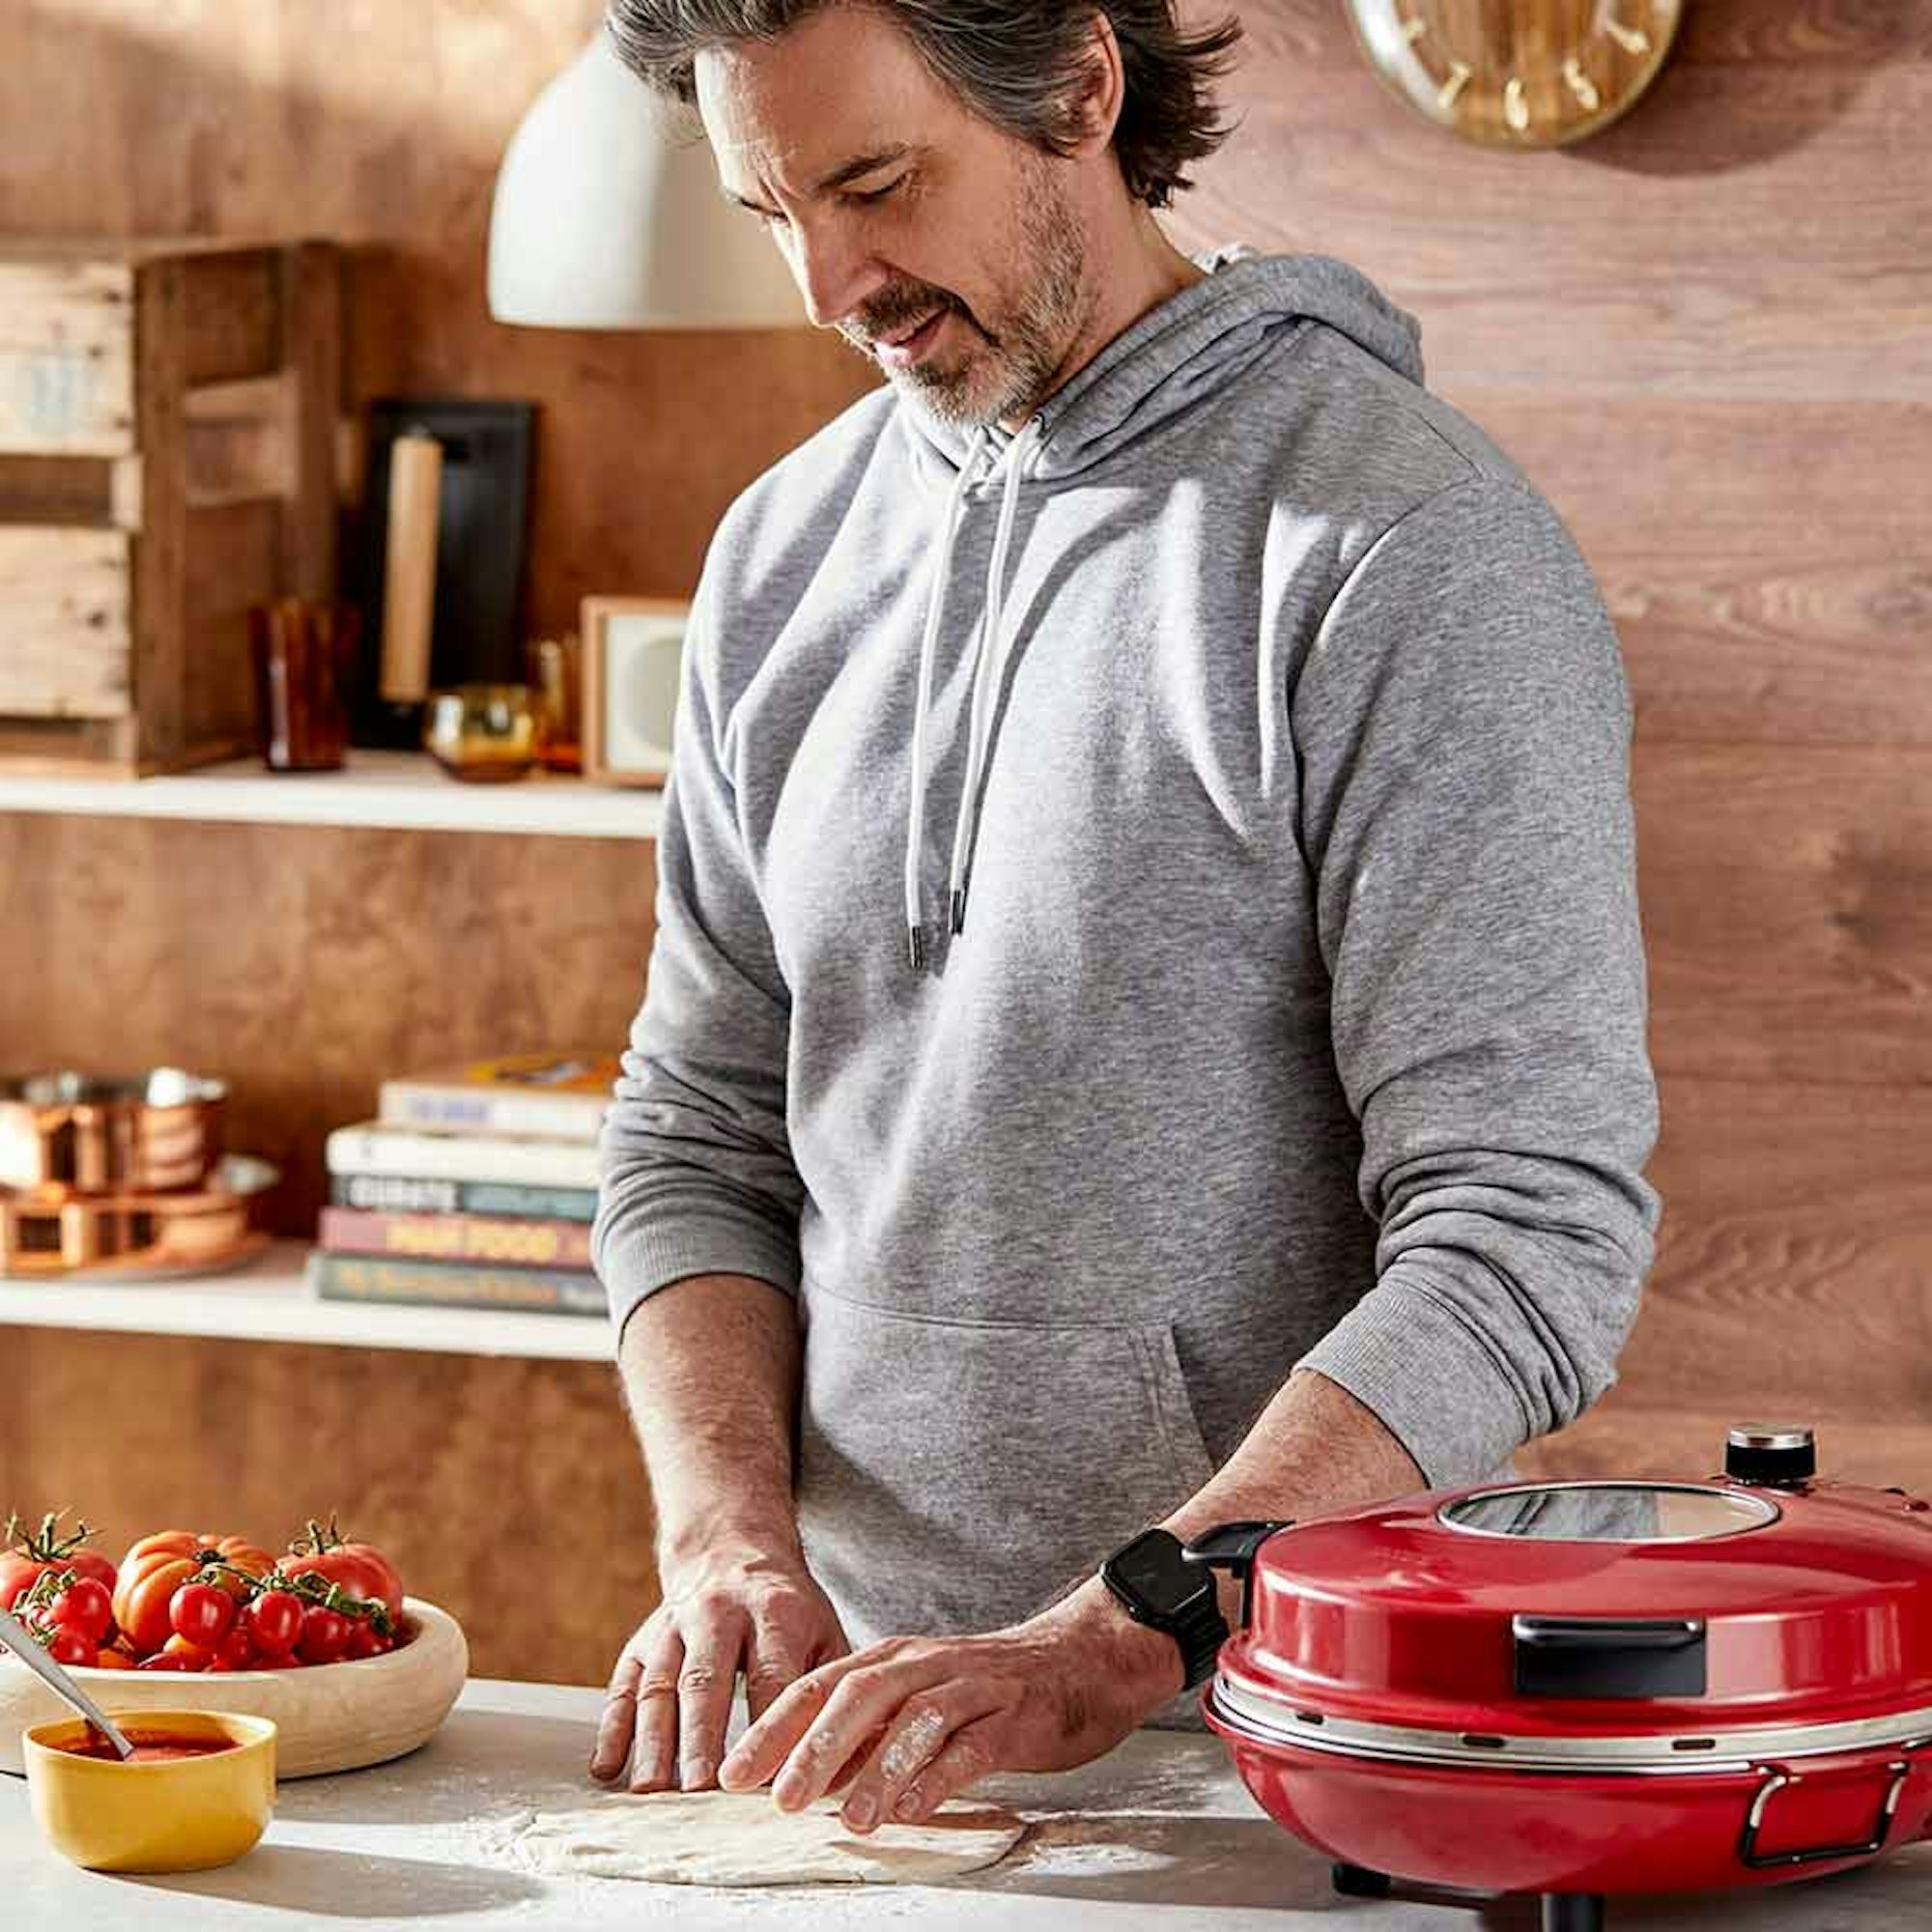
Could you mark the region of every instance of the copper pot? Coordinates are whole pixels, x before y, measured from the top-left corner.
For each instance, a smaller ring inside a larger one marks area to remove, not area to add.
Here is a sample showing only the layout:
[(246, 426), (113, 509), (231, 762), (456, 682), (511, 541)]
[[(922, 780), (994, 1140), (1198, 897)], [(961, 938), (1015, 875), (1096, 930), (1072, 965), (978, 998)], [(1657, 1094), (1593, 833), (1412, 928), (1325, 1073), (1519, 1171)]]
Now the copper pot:
[(224, 1082), (161, 1066), (132, 1077), (98, 1077), (71, 1071), (42, 1073), (0, 1083), (0, 1186), (25, 1190), (50, 1187), (81, 1194), (186, 1188), (200, 1185), (220, 1157)]

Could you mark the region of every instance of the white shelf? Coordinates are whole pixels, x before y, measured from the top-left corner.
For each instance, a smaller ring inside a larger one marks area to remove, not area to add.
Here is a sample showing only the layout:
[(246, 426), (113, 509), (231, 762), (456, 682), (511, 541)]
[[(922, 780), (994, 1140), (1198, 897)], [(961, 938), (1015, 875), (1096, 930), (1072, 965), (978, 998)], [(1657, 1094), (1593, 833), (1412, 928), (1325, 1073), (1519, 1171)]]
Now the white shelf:
[(654, 838), (660, 827), (662, 798), (656, 789), (601, 786), (565, 775), (538, 771), (522, 780), (491, 784), (450, 779), (427, 753), (351, 749), (344, 770), (330, 773), (274, 774), (256, 759), (238, 760), (190, 772), (136, 780), (0, 773), (0, 810), (206, 820), (613, 838)]
[(0, 1280), (0, 1326), (13, 1325), (409, 1350), (481, 1355), (611, 1362), (614, 1358), (609, 1322), (595, 1316), (332, 1301), (315, 1297), (303, 1280), (304, 1241), (275, 1241), (245, 1268), (216, 1276), (125, 1284)]

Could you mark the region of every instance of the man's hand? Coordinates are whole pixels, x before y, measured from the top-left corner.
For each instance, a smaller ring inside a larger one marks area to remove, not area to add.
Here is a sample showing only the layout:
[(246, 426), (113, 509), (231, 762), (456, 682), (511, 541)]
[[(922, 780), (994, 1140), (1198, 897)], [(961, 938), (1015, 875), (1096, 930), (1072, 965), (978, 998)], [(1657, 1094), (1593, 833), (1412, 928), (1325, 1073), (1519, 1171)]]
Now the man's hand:
[(665, 1576), (665, 1600), (624, 1646), (611, 1676), (589, 1768), (593, 1778), (614, 1783), (631, 1766), (630, 1790), (702, 1789), (715, 1780), (738, 1673), (744, 1672), (750, 1714), (757, 1720), (801, 1675), (849, 1651), (835, 1610), (794, 1548), (775, 1556), (764, 1544), (736, 1542), (712, 1548)]
[(1046, 1612), (1003, 1632), (959, 1638), (896, 1638), (818, 1667), (798, 1680), (748, 1729), (721, 1769), (720, 1783), (728, 1790), (750, 1790), (776, 1778), (774, 1797), (781, 1809), (798, 1810), (851, 1778), (841, 1816), (848, 1829), (863, 1833), (887, 1820), (917, 1823), (970, 1783), (997, 1770), (1047, 1771), (1068, 1769), (1103, 1754), (1183, 1686), (1179, 1651), (1171, 1636), (1133, 1624), (1096, 1579)]

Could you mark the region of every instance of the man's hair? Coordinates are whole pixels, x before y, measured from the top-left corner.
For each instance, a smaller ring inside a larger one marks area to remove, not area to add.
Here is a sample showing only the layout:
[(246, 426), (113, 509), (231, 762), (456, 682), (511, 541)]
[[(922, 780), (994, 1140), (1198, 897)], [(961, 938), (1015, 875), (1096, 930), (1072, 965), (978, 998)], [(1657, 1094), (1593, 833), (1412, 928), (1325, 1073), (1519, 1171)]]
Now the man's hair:
[[(1090, 5), (1056, 4), (1056, 0), (863, 0), (905, 32), (932, 73), (981, 118), (1047, 153), (1066, 154), (1078, 135), (1077, 103), (1094, 15), (1104, 13), (1119, 42), (1123, 71), (1123, 99), (1112, 144), (1128, 192), (1152, 209), (1168, 206), (1175, 191), (1191, 185), (1181, 169), (1215, 151), (1229, 131), (1209, 89), (1228, 70), (1242, 28), (1234, 16), (1192, 36), (1178, 23), (1172, 0), (1092, 0)], [(698, 52), (738, 42), (775, 40), (820, 7), (838, 0), (609, 0), (606, 24), (624, 63), (657, 90), (689, 106), (695, 99), (694, 66)]]

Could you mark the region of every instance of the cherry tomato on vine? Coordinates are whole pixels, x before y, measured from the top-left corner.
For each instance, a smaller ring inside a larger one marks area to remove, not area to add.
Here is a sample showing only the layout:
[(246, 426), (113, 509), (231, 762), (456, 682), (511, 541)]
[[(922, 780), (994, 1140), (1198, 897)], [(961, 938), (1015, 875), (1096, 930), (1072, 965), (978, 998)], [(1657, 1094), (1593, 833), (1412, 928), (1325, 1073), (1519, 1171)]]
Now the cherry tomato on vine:
[(47, 1647), (55, 1662), (69, 1667), (93, 1666), (99, 1650), (97, 1644), (81, 1632), (64, 1627), (56, 1630)]
[(353, 1634), (353, 1625), (349, 1618), (323, 1605), (311, 1605), (302, 1613), (300, 1633), (297, 1646), (298, 1655), (306, 1662), (316, 1664), (340, 1661), (347, 1652)]
[(270, 1591), (254, 1598), (242, 1611), (242, 1622), (261, 1652), (285, 1657), (294, 1650), (301, 1629), (303, 1605), (299, 1599), (286, 1591)]
[(187, 1582), (177, 1588), (169, 1601), (168, 1613), (173, 1632), (200, 1648), (213, 1649), (231, 1627), (235, 1614), (235, 1601), (223, 1591), (204, 1582)]
[(256, 1645), (246, 1626), (239, 1623), (222, 1636), (215, 1648), (215, 1662), (209, 1666), (213, 1669), (243, 1670), (253, 1668), (257, 1655)]
[(350, 1658), (358, 1660), (385, 1654), (393, 1649), (393, 1638), (378, 1634), (367, 1620), (357, 1620), (355, 1625), (348, 1651)]
[(47, 1619), (54, 1626), (77, 1631), (99, 1646), (113, 1628), (110, 1591), (98, 1578), (76, 1575), (47, 1605)]

